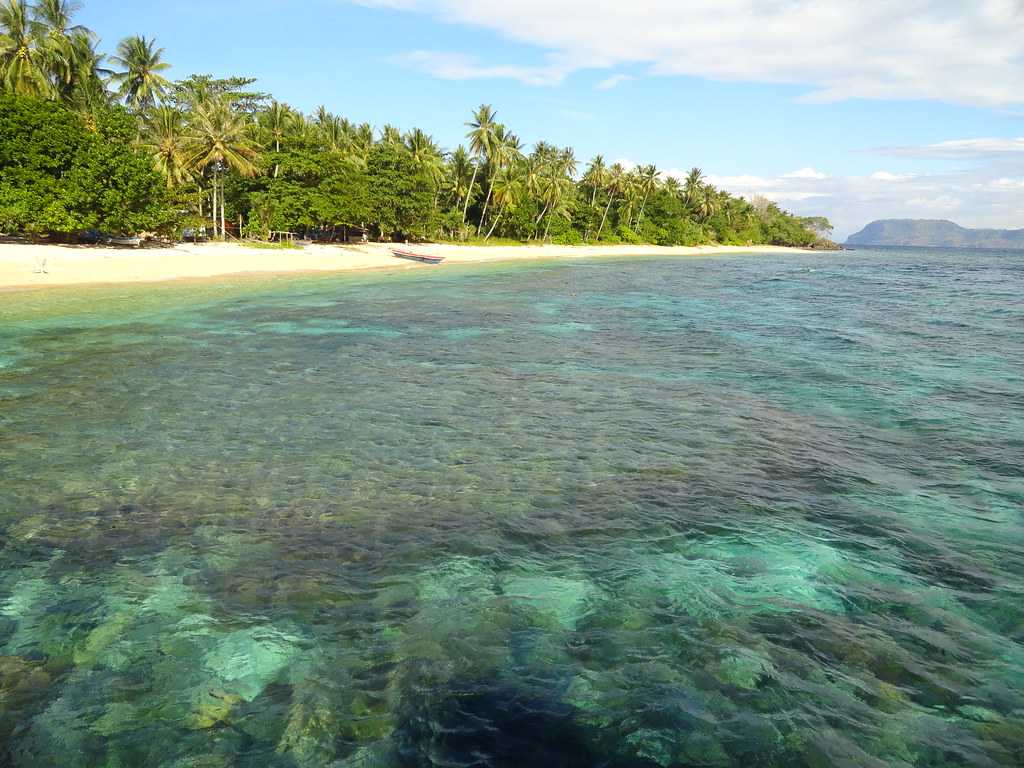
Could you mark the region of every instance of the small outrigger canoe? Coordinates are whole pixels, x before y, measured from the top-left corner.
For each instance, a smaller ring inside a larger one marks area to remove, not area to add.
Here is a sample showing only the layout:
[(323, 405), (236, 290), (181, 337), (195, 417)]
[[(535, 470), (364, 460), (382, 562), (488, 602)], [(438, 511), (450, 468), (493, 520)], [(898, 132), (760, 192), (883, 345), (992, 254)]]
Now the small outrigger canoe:
[(121, 247), (130, 247), (137, 248), (141, 246), (142, 242), (142, 238), (138, 236), (110, 236), (105, 239), (106, 244)]
[(402, 258), (429, 264), (439, 264), (444, 261), (444, 257), (415, 253), (414, 252), (400, 249), (391, 249), (392, 253), (395, 257)]

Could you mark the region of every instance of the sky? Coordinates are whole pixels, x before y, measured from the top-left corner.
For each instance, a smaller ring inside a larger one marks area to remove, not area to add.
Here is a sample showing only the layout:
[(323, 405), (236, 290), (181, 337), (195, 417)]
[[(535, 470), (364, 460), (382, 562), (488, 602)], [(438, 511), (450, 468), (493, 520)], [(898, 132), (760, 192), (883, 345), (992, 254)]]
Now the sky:
[(256, 76), (259, 88), (308, 113), (320, 105), (356, 121), (424, 128), (448, 150), (463, 142), (471, 110), (485, 102), (528, 144), (541, 140), (572, 147), (583, 161), (600, 152), (609, 162), (652, 163), (669, 175), (699, 166), (714, 184), (747, 197), (760, 193), (799, 215), (828, 215), (840, 240), (877, 218), (943, 218), (971, 227), (1024, 228), (1024, 0), (429, 0), (192, 0), (148, 4), (132, 0), (86, 0), (78, 20), (99, 33), (108, 52), (127, 34), (155, 36), (176, 79), (195, 73)]

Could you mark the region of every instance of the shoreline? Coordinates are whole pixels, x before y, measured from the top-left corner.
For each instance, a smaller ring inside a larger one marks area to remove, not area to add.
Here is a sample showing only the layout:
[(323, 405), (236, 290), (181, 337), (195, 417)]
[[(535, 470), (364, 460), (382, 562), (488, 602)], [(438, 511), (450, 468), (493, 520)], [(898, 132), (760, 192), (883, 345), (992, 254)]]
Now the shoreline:
[[(259, 249), (231, 243), (184, 244), (158, 249), (133, 249), (87, 246), (0, 243), (0, 291), (79, 285), (158, 283), (183, 279), (328, 273), (384, 269), (429, 269), (437, 267), (396, 259), (390, 252), (391, 244), (376, 243), (342, 246), (336, 245), (313, 245), (300, 249)], [(734, 254), (820, 253), (812, 249), (777, 246), (654, 246), (616, 245), (571, 246), (549, 245), (485, 246), (444, 243), (404, 246), (425, 254), (445, 257), (445, 264), (491, 263), (500, 261), (610, 257), (688, 257)], [(37, 271), (45, 265), (46, 272)]]

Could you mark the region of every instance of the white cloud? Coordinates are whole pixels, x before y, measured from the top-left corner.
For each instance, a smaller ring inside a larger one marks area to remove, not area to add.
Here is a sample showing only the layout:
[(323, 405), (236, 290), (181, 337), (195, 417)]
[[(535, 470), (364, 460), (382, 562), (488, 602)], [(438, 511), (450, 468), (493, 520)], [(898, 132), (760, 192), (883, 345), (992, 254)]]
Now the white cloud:
[[(568, 71), (638, 65), (658, 74), (695, 76), (726, 81), (782, 83), (807, 86), (806, 101), (834, 101), (853, 98), (890, 99), (932, 99), (971, 105), (1006, 106), (1024, 104), (1024, 77), (1020, 76), (1024, 50), (1024, 8), (1020, 0), (913, 0), (855, 3), (844, 0), (686, 0), (650, 0), (628, 4), (616, 0), (357, 0), (364, 5), (419, 10), (449, 22), (480, 27), (559, 57)], [(507, 76), (512, 67), (487, 65), (478, 68), (479, 76)], [(530, 76), (515, 78), (540, 84), (545, 78)]]
[(885, 182), (899, 182), (908, 180), (914, 177), (912, 174), (897, 174), (882, 170), (872, 173), (869, 177), (871, 180)]
[(782, 178), (814, 180), (824, 180), (828, 178), (828, 175), (819, 171), (812, 167), (806, 167), (787, 174)]
[(418, 50), (395, 57), (399, 62), (416, 67), (440, 79), (453, 80), (498, 79), (512, 79), (531, 86), (552, 86), (560, 84), (569, 72), (555, 63), (544, 67), (536, 67), (513, 65), (482, 65), (472, 57), (456, 53), (424, 50)]
[(710, 182), (733, 193), (749, 198), (761, 194), (799, 215), (825, 215), (835, 224), (835, 236), (842, 240), (872, 220), (884, 218), (953, 218), (961, 225), (971, 227), (1024, 228), (1024, 158), (999, 158), (996, 162), (951, 172), (913, 175), (882, 171), (863, 176), (832, 176), (826, 179), (793, 178), (792, 174), (775, 177), (709, 175)]
[(941, 195), (936, 197), (920, 197), (912, 198), (906, 201), (907, 206), (930, 211), (951, 211), (960, 208), (963, 204), (963, 200), (949, 195)]
[[(730, 190), (736, 189), (751, 190), (761, 190), (778, 187), (778, 180), (751, 175), (727, 176), (708, 175), (705, 180), (714, 186)], [(685, 179), (687, 173), (683, 170), (678, 178)]]
[(617, 74), (601, 81), (595, 86), (597, 90), (610, 90), (625, 82), (636, 79), (633, 76), (624, 74)]
[(988, 157), (1011, 156), (1024, 154), (1024, 138), (988, 138), (957, 139), (921, 146), (880, 148), (872, 151), (898, 156), (943, 159), (975, 159)]
[(991, 186), (996, 189), (1009, 191), (1024, 190), (1024, 177), (1020, 178), (1014, 178), (1002, 177), (991, 182)]

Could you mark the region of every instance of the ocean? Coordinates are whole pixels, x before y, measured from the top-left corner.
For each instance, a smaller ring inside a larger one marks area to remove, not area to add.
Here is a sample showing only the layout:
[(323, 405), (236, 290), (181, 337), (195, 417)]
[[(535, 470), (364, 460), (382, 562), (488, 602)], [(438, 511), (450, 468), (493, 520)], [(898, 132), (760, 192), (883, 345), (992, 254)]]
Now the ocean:
[(339, 275), (248, 278), (0, 293), (0, 765), (334, 768), (808, 766), (1019, 766), (1024, 764), (1024, 254), (878, 248), (831, 254), (542, 261)]

